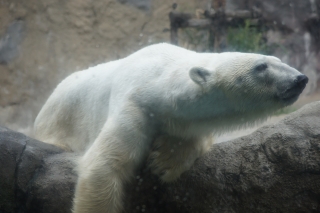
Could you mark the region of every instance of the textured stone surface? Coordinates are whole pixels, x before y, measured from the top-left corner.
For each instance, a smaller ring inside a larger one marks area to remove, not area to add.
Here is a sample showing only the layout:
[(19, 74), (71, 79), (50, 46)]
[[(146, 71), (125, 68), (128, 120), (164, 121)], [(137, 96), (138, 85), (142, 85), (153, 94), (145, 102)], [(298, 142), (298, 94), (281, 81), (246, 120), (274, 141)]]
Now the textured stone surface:
[(14, 21), (13, 23), (9, 25), (5, 34), (0, 39), (0, 64), (5, 64), (9, 62), (13, 59), (18, 55), (20, 42), (22, 41), (23, 37), (23, 33), (25, 26), (23, 25), (25, 25), (24, 21)]
[[(162, 30), (169, 27), (169, 21), (168, 14), (171, 9), (172, 0), (157, 0), (152, 3), (148, 0), (127, 0), (122, 3), (117, 0), (104, 0), (88, 1), (84, 0), (56, 1), (37, 1), (33, 0), (26, 2), (18, 0), (1, 0), (0, 5), (0, 92), (0, 123), (15, 130), (30, 132), (33, 121), (44, 102), (55, 87), (61, 80), (71, 73), (80, 70), (102, 63), (124, 57), (144, 46), (169, 40), (169, 33)], [(18, 25), (23, 22), (23, 26)]]
[[(314, 102), (293, 113), (277, 124), (262, 127), (252, 134), (235, 140), (214, 145), (211, 151), (197, 161), (191, 170), (183, 174), (179, 180), (171, 184), (163, 184), (145, 167), (138, 172), (134, 180), (128, 184), (125, 203), (128, 212), (209, 213), (238, 212), (320, 212), (320, 102)], [(39, 213), (56, 212), (70, 212), (76, 177), (74, 170), (76, 155), (27, 137), (22, 134), (0, 127), (0, 213), (25, 212)]]
[(54, 146), (43, 143), (27, 137), (24, 135), (4, 128), (0, 128), (0, 213), (13, 212), (67, 212), (70, 210), (76, 176), (73, 170), (74, 166), (73, 159), (74, 154), (70, 153), (65, 153), (60, 149)]
[[(300, 110), (293, 113), (277, 124), (263, 127), (250, 135), (231, 141), (214, 145), (209, 153), (197, 161), (192, 170), (184, 174), (180, 180), (171, 185), (160, 185), (156, 182), (156, 178), (151, 176), (147, 172), (136, 180), (129, 194), (133, 195), (133, 206), (129, 206), (132, 212), (140, 212), (144, 205), (147, 212), (171, 212), (198, 213), (246, 212), (320, 212), (320, 102), (316, 102), (306, 106)], [(139, 178), (148, 183), (140, 184)], [(153, 177), (154, 181), (150, 181)]]
[(152, 1), (153, 0), (117, 0), (122, 3), (127, 3), (137, 7), (137, 8), (148, 11), (149, 10), (151, 9)]

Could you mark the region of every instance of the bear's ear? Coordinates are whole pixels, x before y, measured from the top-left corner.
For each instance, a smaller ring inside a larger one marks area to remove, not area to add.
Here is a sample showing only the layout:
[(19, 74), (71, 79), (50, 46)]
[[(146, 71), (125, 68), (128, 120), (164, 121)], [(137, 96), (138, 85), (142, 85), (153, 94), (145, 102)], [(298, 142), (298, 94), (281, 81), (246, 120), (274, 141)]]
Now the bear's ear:
[(210, 72), (207, 70), (201, 67), (194, 67), (190, 69), (189, 74), (190, 77), (196, 84), (201, 85), (201, 86), (206, 84), (208, 80), (209, 75), (210, 77)]

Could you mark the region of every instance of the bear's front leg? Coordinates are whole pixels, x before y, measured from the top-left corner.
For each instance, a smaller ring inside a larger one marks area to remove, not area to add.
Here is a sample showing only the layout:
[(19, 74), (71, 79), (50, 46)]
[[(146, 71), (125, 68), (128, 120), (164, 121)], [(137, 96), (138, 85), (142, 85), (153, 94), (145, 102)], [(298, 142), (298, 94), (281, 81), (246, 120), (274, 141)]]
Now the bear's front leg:
[(117, 123), (118, 119), (110, 119), (104, 127), (94, 143), (85, 154), (79, 163), (79, 169), (78, 167), (79, 176), (76, 188), (73, 211), (75, 213), (120, 213), (123, 208), (123, 191), (124, 183), (128, 181), (133, 175), (135, 170), (144, 160), (149, 149), (149, 145), (148, 134), (142, 130), (146, 130), (148, 125), (143, 120), (142, 116), (134, 118), (128, 117), (119, 120), (122, 122)]
[(186, 139), (178, 137), (168, 135), (164, 135), (157, 138), (154, 142), (153, 148), (152, 152), (149, 157), (149, 166), (154, 174), (160, 175), (162, 181), (166, 182), (170, 182), (175, 180), (179, 178), (182, 173), (190, 169), (193, 164), (195, 160), (208, 151), (211, 146), (213, 142), (212, 137), (202, 138), (203, 139), (196, 138), (192, 138)]

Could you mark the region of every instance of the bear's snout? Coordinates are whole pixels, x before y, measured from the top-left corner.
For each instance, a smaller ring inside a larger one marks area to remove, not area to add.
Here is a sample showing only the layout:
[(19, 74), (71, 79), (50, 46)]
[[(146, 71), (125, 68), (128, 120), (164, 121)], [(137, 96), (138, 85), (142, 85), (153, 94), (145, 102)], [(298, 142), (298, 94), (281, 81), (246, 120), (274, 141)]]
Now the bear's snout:
[(302, 88), (300, 89), (303, 90), (308, 82), (308, 77), (304, 75), (299, 75), (294, 81), (295, 85), (294, 87)]
[(290, 104), (297, 100), (297, 99), (302, 92), (306, 86), (306, 85), (308, 82), (308, 77), (304, 75), (300, 74), (302, 75), (298, 75), (293, 81), (291, 81), (290, 85), (287, 85), (287, 88), (283, 90), (281, 88), (280, 91), (279, 98), (287, 104)]
[(291, 93), (292, 95), (293, 97), (296, 93), (296, 96), (300, 95), (306, 86), (306, 85), (308, 82), (308, 77), (304, 75), (301, 75), (297, 76), (293, 83), (292, 87), (288, 90), (290, 96)]

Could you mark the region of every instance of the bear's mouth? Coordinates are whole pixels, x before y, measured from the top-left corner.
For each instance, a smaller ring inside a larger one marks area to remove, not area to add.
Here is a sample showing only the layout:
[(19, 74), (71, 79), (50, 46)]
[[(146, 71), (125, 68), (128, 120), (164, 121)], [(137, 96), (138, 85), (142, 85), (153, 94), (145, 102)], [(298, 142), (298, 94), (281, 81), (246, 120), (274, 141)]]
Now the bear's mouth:
[(285, 92), (282, 96), (283, 97), (280, 97), (282, 101), (287, 102), (292, 102), (296, 101), (301, 93), (302, 93), (303, 89), (302, 90), (298, 90), (298, 91), (295, 89), (289, 89), (289, 90)]

